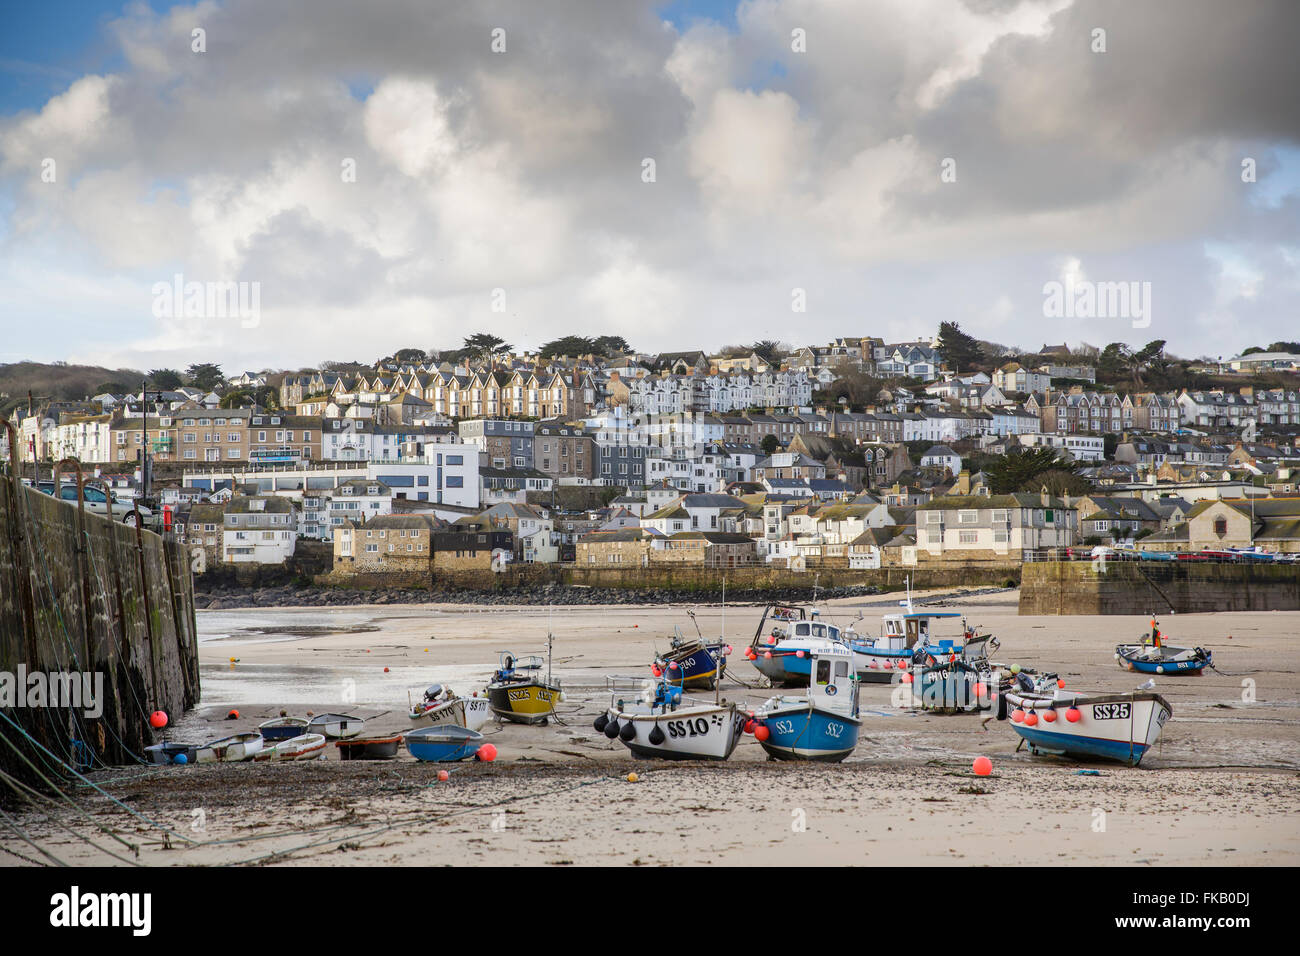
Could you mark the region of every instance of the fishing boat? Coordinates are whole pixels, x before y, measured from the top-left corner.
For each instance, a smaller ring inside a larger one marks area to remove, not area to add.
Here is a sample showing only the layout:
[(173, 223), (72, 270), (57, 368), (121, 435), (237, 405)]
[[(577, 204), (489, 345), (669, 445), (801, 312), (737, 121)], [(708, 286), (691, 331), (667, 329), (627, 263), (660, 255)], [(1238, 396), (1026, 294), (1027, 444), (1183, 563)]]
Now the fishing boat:
[(355, 716), (332, 713), (311, 716), (306, 728), (308, 732), (321, 734), (331, 740), (355, 737), (363, 731), (365, 726), (365, 719)]
[(417, 760), (433, 762), (457, 761), (475, 756), (484, 741), (483, 735), (476, 731), (453, 725), (446, 725), (420, 728), (407, 733), (404, 738), (407, 749)]
[[(918, 611), (913, 605), (909, 581), (905, 600), (899, 601), (900, 611), (882, 615), (880, 635), (872, 638), (861, 637), (852, 626), (841, 634), (853, 653), (858, 679), (865, 682), (891, 683), (895, 673), (908, 668), (915, 662), (932, 665), (942, 660), (961, 659), (977, 668), (999, 644), (997, 639), (967, 626), (964, 616), (959, 612)], [(961, 637), (946, 637), (936, 634), (936, 621), (962, 618)]]
[(674, 628), (669, 651), (654, 660), (650, 668), (655, 677), (664, 676), (673, 684), (686, 688), (698, 688), (711, 690), (725, 675), (727, 660), (732, 648), (723, 640), (709, 642), (704, 638), (693, 609), (687, 612), (697, 631), (697, 639), (689, 639), (683, 636), (679, 628)]
[[(547, 661), (536, 655), (518, 660), (511, 652), (503, 652), (497, 669), (486, 689), (491, 710), (497, 719), (517, 723), (546, 725), (554, 711), (554, 705), (563, 699), (559, 681), (551, 678), (549, 665), (551, 638), (549, 634)], [(541, 675), (544, 666), (547, 674)]]
[(152, 764), (191, 763), (195, 762), (196, 752), (200, 745), (184, 743), (163, 743), (146, 747), (145, 752)]
[(1029, 745), (1031, 752), (1113, 760), (1136, 766), (1155, 744), (1173, 709), (1163, 697), (1147, 689), (1117, 694), (1085, 694), (1057, 689), (1052, 692), (1006, 692), (1011, 727)]
[(318, 759), (324, 755), (327, 742), (323, 734), (309, 733), (278, 741), (268, 746), (264, 746), (254, 757), (254, 761), (293, 761)]
[(1207, 666), (1213, 667), (1212, 653), (1199, 647), (1187, 648), (1170, 646), (1164, 643), (1164, 637), (1157, 622), (1153, 617), (1150, 632), (1142, 635), (1140, 643), (1116, 645), (1115, 658), (1121, 668), (1142, 673), (1168, 675), (1200, 675)]
[(796, 696), (783, 695), (769, 698), (755, 714), (755, 734), (770, 759), (836, 762), (844, 760), (856, 747), (861, 723), (858, 713), (858, 681), (854, 673), (853, 654), (846, 647), (834, 646), (813, 654), (811, 658), (812, 671), (808, 693)]
[(403, 739), (403, 735), (399, 733), (391, 736), (381, 737), (356, 738), (336, 741), (335, 746), (339, 749), (340, 760), (384, 760), (394, 758)]
[(408, 715), (414, 726), (427, 726), (448, 724), (460, 726), (479, 731), (489, 718), (491, 711), (488, 698), (475, 696), (469, 697), (457, 697), (451, 689), (439, 684), (435, 684), (425, 689), (421, 701), (411, 706)]
[[(745, 655), (775, 686), (807, 686), (811, 667), (811, 654), (843, 641), (841, 628), (822, 622), (816, 609), (795, 608), (781, 605), (768, 605)], [(773, 622), (770, 632), (763, 634), (769, 618)]]
[(716, 699), (712, 703), (683, 697), (682, 690), (663, 677), (649, 681), (633, 677), (607, 677), (607, 686), (612, 698), (609, 708), (594, 720), (594, 727), (611, 739), (618, 738), (635, 756), (666, 759), (726, 760), (732, 755), (748, 717), (734, 704)]
[(202, 744), (196, 748), (194, 759), (195, 763), (228, 762), (239, 762), (252, 759), (263, 749), (264, 739), (260, 733), (248, 732), (232, 735)]
[(258, 729), (266, 741), (278, 741), (291, 739), (306, 733), (309, 719), (305, 717), (282, 716), (264, 722), (259, 725)]

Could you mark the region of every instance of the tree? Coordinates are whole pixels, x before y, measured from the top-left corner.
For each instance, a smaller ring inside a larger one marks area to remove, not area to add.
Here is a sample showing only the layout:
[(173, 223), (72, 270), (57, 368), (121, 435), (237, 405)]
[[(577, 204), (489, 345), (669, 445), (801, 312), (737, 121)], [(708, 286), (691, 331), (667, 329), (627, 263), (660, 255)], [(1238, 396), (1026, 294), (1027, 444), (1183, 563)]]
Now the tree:
[(237, 389), (229, 392), (220, 399), (219, 407), (223, 409), (234, 409), (244, 407), (252, 403), (252, 397), (249, 392), (243, 389)]
[(1084, 478), (1067, 469), (1055, 468), (1043, 472), (1025, 483), (1018, 490), (1024, 492), (1037, 492), (1046, 487), (1048, 494), (1054, 497), (1062, 497), (1067, 494), (1077, 498), (1089, 494), (1092, 490), (1090, 483)]
[(989, 478), (992, 493), (1005, 494), (1017, 491), (1037, 491), (1039, 486), (1033, 483), (1040, 480), (1045, 473), (1056, 470), (1074, 473), (1079, 466), (1076, 461), (1061, 459), (1056, 448), (1041, 447), (1013, 450), (987, 467), (985, 471)]
[(165, 390), (173, 390), (183, 385), (184, 381), (180, 372), (174, 369), (164, 369), (150, 370), (147, 377), (149, 383), (153, 388)]
[(603, 335), (593, 340), (593, 351), (608, 357), (615, 357), (630, 353), (634, 351), (626, 339), (621, 336), (611, 335)]
[(949, 368), (955, 371), (971, 371), (983, 364), (985, 359), (983, 350), (979, 342), (971, 336), (962, 331), (957, 323), (949, 322), (941, 322), (939, 328), (939, 342), (937, 348), (942, 358)]
[(561, 356), (573, 357), (598, 351), (596, 344), (596, 340), (578, 335), (568, 335), (550, 341), (543, 344), (538, 352), (542, 358), (553, 358)]
[(129, 391), (128, 387), (123, 383), (116, 381), (112, 381), (102, 383), (96, 386), (92, 394), (100, 394), (107, 393), (119, 395)]
[(513, 347), (502, 339), (489, 333), (479, 332), (466, 337), (464, 341), (464, 349), (472, 357), (482, 362), (486, 362), (496, 357), (510, 352)]
[(782, 349), (781, 345), (777, 341), (771, 340), (760, 340), (750, 345), (751, 350), (766, 362), (771, 365), (778, 365), (781, 357)]
[(779, 439), (775, 435), (769, 434), (763, 437), (759, 445), (766, 456), (772, 456), (780, 447)]
[(398, 364), (416, 364), (423, 363), (426, 359), (426, 355), (424, 350), (419, 348), (404, 348), (398, 350), (390, 357), (392, 361)]
[(193, 387), (206, 391), (211, 391), (220, 386), (224, 383), (224, 377), (220, 366), (212, 363), (194, 363), (187, 368), (185, 374), (189, 384)]

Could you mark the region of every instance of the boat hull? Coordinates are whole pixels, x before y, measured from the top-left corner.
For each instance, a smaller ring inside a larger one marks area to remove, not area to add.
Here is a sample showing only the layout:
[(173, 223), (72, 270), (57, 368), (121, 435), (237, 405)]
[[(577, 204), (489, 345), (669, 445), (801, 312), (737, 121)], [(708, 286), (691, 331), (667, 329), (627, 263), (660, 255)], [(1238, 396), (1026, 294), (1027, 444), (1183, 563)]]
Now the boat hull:
[(194, 759), (196, 763), (239, 762), (254, 759), (264, 746), (264, 739), (259, 732), (232, 736), (203, 744), (196, 748)]
[(304, 718), (277, 718), (260, 724), (258, 728), (264, 739), (269, 742), (278, 742), (292, 739), (307, 733), (308, 719)]
[(484, 741), (483, 735), (475, 731), (450, 726), (439, 728), (433, 728), (414, 731), (406, 735), (405, 742), (408, 752), (418, 760), (426, 762), (455, 762), (475, 756)]
[(759, 743), (773, 759), (841, 762), (856, 748), (861, 720), (817, 707), (809, 708), (805, 705), (779, 706), (758, 715), (770, 735)]
[(452, 699), (427, 710), (413, 710), (409, 715), (413, 727), (444, 725), (455, 725), (479, 731), (493, 713), (488, 698), (478, 697)]
[(332, 714), (314, 716), (309, 722), (306, 729), (308, 733), (318, 733), (332, 740), (351, 738), (359, 735), (365, 728), (365, 719), (348, 715)]
[(323, 734), (311, 733), (276, 742), (271, 746), (266, 746), (253, 757), (254, 761), (293, 761), (318, 759), (324, 755), (327, 742)]
[[(1007, 708), (1012, 711), (1011, 726), (1030, 746), (1032, 752), (1118, 761), (1136, 767), (1157, 741), (1173, 710), (1161, 696), (1149, 693), (1122, 695), (1039, 697), (1007, 693)], [(1014, 718), (1014, 709), (1035, 714), (1038, 719), (1034, 727)], [(1067, 713), (1072, 706), (1079, 710), (1079, 719), (1073, 723), (1068, 720)], [(1050, 710), (1056, 717), (1049, 721), (1042, 716)]]
[(548, 686), (539, 682), (488, 685), (488, 699), (492, 713), (500, 719), (523, 724), (543, 724), (554, 714), (554, 706), (558, 699), (560, 692), (558, 688)]
[(146, 747), (145, 752), (149, 757), (150, 762), (154, 764), (166, 764), (175, 763), (179, 756), (185, 756), (185, 763), (193, 763), (200, 745), (179, 743), (163, 743)]
[(1169, 647), (1165, 648), (1166, 654), (1158, 657), (1148, 656), (1151, 648), (1140, 645), (1117, 645), (1116, 652), (1119, 666), (1132, 672), (1170, 676), (1201, 674), (1207, 666), (1212, 666), (1212, 654), (1194, 649), (1175, 648)]
[(669, 664), (674, 663), (678, 665), (676, 669), (669, 667), (663, 672), (670, 684), (687, 688), (713, 689), (717, 681), (725, 676), (726, 658), (722, 652), (724, 645), (716, 645), (697, 646), (693, 650), (676, 652), (667, 655), (662, 659)]
[(381, 738), (355, 739), (336, 741), (335, 745), (339, 752), (340, 760), (385, 760), (395, 758), (403, 738), (401, 734), (389, 737)]
[(637, 713), (610, 710), (607, 717), (618, 722), (620, 730), (630, 725), (635, 735), (626, 739), (621, 732), (618, 738), (635, 756), (652, 759), (683, 760), (725, 760), (730, 757), (739, 741), (746, 717), (734, 705), (692, 707), (656, 714)]
[[(808, 656), (798, 657), (795, 651), (788, 651), (775, 647), (755, 648), (758, 655), (753, 662), (756, 669), (769, 678), (773, 685), (792, 687), (802, 687), (808, 685), (811, 668), (811, 662)], [(772, 654), (771, 658), (764, 657), (764, 653), (770, 650)]]

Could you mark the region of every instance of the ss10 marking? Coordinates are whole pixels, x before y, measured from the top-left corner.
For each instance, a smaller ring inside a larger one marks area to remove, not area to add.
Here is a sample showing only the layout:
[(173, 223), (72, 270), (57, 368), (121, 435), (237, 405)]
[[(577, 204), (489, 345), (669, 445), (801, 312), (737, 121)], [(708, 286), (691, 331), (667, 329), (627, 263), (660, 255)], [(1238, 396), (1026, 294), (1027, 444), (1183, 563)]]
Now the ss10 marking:
[(710, 728), (709, 720), (703, 718), (676, 720), (666, 722), (669, 738), (679, 738), (703, 736), (708, 735)]

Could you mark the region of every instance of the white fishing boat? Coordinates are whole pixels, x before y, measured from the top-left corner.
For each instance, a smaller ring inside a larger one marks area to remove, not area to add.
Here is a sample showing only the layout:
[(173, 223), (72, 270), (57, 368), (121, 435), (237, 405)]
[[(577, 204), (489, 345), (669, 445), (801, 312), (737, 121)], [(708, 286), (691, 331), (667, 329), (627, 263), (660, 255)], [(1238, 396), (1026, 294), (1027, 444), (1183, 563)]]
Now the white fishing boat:
[(480, 730), (491, 716), (490, 700), (486, 697), (460, 697), (443, 685), (435, 684), (426, 689), (421, 700), (409, 708), (408, 715), (413, 727), (448, 725), (464, 727), (471, 730)]
[(1042, 691), (1032, 693), (1012, 690), (1005, 693), (1008, 717), (1015, 732), (1029, 744), (1031, 752), (1114, 760), (1136, 766), (1156, 743), (1173, 709), (1163, 697), (1147, 689), (1115, 694), (1086, 694), (1058, 689), (1050, 693)]
[(726, 760), (731, 756), (741, 736), (747, 717), (735, 703), (698, 701), (683, 697), (682, 690), (663, 677), (650, 680), (632, 677), (607, 677), (607, 686), (612, 696), (609, 708), (595, 720), (594, 727), (611, 739), (617, 738), (634, 754), (641, 757), (665, 759)]
[(292, 761), (317, 759), (323, 756), (327, 743), (325, 736), (318, 733), (309, 733), (274, 743), (261, 749), (252, 758), (256, 761)]
[(343, 739), (358, 736), (365, 728), (365, 719), (355, 716), (332, 713), (311, 716), (306, 728), (306, 732), (320, 734), (330, 740)]
[(253, 759), (264, 747), (264, 738), (257, 731), (232, 735), (199, 745), (195, 751), (195, 763), (230, 762), (239, 762)]

